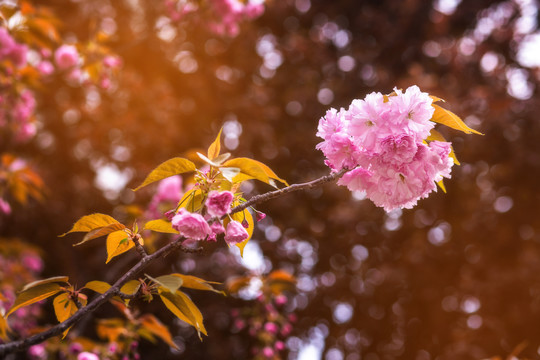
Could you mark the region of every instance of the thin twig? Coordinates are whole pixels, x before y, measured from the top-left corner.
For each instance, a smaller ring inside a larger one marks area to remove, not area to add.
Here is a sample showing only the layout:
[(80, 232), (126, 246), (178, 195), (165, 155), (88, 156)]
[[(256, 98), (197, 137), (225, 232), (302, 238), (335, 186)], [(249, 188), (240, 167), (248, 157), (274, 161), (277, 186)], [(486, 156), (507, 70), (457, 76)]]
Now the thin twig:
[(231, 214), (239, 212), (255, 204), (267, 201), (274, 198), (287, 194), (291, 192), (302, 190), (311, 189), (315, 188), (327, 183), (338, 179), (342, 177), (349, 169), (343, 169), (338, 172), (332, 173), (315, 180), (308, 182), (304, 183), (294, 184), (284, 188), (269, 192), (251, 197), (249, 200), (231, 209)]

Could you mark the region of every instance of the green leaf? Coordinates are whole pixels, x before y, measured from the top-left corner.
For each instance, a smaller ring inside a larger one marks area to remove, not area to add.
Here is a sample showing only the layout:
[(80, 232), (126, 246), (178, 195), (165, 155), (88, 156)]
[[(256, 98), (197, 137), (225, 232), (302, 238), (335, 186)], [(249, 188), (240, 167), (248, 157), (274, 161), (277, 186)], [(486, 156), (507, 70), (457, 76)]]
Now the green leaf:
[(134, 189), (134, 192), (141, 188), (151, 183), (176, 175), (188, 172), (195, 171), (196, 167), (194, 163), (186, 159), (177, 157), (176, 158), (170, 159), (157, 166), (146, 178), (141, 185)]
[(208, 281), (194, 276), (175, 273), (170, 275), (178, 277), (183, 280), (182, 287), (200, 290), (211, 291), (225, 295), (226, 295), (224, 291), (220, 291), (214, 288), (211, 284), (219, 284), (221, 283)]
[(179, 232), (173, 228), (171, 222), (160, 219), (156, 219), (158, 220), (152, 220), (148, 222), (144, 225), (144, 229), (162, 233), (166, 233), (179, 234)]
[(98, 228), (104, 227), (115, 223), (119, 223), (118, 221), (110, 216), (104, 214), (97, 213), (85, 216), (84, 216), (77, 221), (73, 226), (71, 230), (59, 236), (62, 237), (70, 233), (75, 232), (88, 232)]
[(87, 283), (84, 287), (85, 288), (92, 290), (98, 293), (102, 294), (109, 290), (111, 286), (111, 285), (105, 282), (94, 280), (96, 281), (91, 281)]
[(153, 278), (148, 275), (146, 275), (148, 278), (173, 294), (181, 287), (183, 282), (182, 278), (174, 276), (175, 275), (168, 275), (160, 276), (156, 278)]
[(162, 291), (159, 295), (162, 301), (171, 312), (181, 320), (191, 325), (197, 329), (199, 337), (202, 339), (200, 333), (207, 335), (206, 329), (204, 328), (202, 315), (199, 310), (187, 295), (179, 291), (174, 294), (167, 291)]
[(126, 226), (120, 223), (114, 223), (103, 227), (92, 230), (85, 235), (83, 239), (83, 240), (78, 243), (74, 244), (74, 246), (77, 246), (82, 244), (90, 240), (103, 236), (122, 230), (126, 229)]
[(220, 152), (220, 141), (221, 135), (223, 128), (221, 128), (215, 140), (210, 146), (207, 151), (207, 155), (209, 159), (213, 160), (219, 156)]
[(130, 240), (129, 235), (124, 230), (120, 230), (112, 233), (108, 235), (106, 242), (106, 247), (108, 256), (107, 256), (106, 264), (113, 258), (129, 250), (135, 246), (134, 242)]
[(437, 105), (431, 105), (436, 109), (431, 120), (432, 121), (449, 127), (463, 132), (469, 134), (473, 133), (476, 134), (483, 135), (483, 134), (469, 127), (456, 115), (450, 111), (441, 107)]
[(61, 291), (62, 291), (63, 287), (59, 284), (54, 282), (52, 283), (44, 283), (40, 285), (33, 286), (27, 290), (20, 293), (17, 297), (13, 305), (6, 315), (6, 318), (11, 314), (22, 307), (30, 305), (45, 299), (54, 295)]

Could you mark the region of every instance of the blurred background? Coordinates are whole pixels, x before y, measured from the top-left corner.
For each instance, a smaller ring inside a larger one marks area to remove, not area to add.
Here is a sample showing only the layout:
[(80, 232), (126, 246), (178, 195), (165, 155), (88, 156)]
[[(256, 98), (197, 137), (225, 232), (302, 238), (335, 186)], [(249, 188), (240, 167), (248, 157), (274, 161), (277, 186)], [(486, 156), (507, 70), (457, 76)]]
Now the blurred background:
[[(288, 292), (287, 310), (297, 317), (293, 331), (283, 339), (287, 349), (279, 356), (290, 359), (367, 360), (402, 359), (476, 359), (515, 356), (532, 359), (540, 356), (540, 230), (538, 185), (540, 178), (540, 134), (538, 84), (540, 80), (540, 42), (538, 2), (533, 0), (402, 0), (295, 0), (267, 1), (262, 16), (241, 23), (238, 34), (220, 32), (208, 26), (208, 18), (191, 16), (176, 22), (165, 2), (138, 0), (46, 0), (31, 3), (48, 7), (63, 23), (61, 31), (67, 39), (84, 42), (104, 32), (109, 48), (122, 59), (121, 68), (105, 89), (71, 84), (58, 76), (49, 77), (36, 96), (38, 133), (28, 144), (0, 143), (0, 149), (26, 157), (47, 186), (44, 201), (13, 207), (13, 213), (0, 216), (0, 234), (6, 238), (18, 237), (42, 249), (45, 276), (66, 275), (80, 286), (90, 280), (112, 281), (137, 260), (135, 254), (116, 259), (106, 266), (104, 241), (96, 240), (75, 248), (79, 235), (58, 238), (81, 216), (99, 211), (123, 220), (149, 202), (156, 187), (133, 192), (150, 170), (167, 159), (206, 149), (223, 125), (223, 144), (227, 151), (264, 162), (291, 184), (312, 180), (328, 173), (322, 154), (315, 149), (317, 122), (329, 107), (341, 108), (373, 91), (387, 93), (416, 84), (425, 92), (447, 100), (445, 106), (485, 136), (467, 135), (447, 128), (439, 129), (453, 145), (461, 166), (454, 166), (451, 179), (445, 182), (447, 194), (439, 190), (412, 209), (387, 213), (359, 195), (332, 183), (316, 190), (288, 195), (258, 206), (268, 217), (259, 223), (242, 259), (236, 249), (229, 250), (224, 243), (206, 245), (203, 253), (170, 256), (147, 271), (151, 275), (173, 270), (224, 283), (232, 276), (260, 275), (282, 268), (297, 277), (296, 291)], [(181, 351), (172, 352), (165, 343), (139, 345), (142, 358), (229, 359), (251, 358), (258, 339), (235, 327), (231, 309), (251, 306), (252, 297), (193, 293), (192, 297), (202, 311), (209, 336), (200, 343), (194, 330), (174, 322), (159, 304), (138, 304), (169, 325)], [(246, 197), (272, 189), (255, 183), (246, 190)], [(104, 308), (97, 318), (115, 311)], [(52, 315), (42, 321), (55, 323)], [(83, 324), (81, 332), (92, 330)]]

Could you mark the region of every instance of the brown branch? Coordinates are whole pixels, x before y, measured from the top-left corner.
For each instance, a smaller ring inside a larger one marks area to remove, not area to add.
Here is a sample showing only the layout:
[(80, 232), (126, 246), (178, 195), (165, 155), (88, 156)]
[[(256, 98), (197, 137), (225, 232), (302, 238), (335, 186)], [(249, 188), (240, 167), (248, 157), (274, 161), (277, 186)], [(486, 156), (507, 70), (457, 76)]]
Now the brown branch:
[[(148, 255), (140, 245), (140, 248), (136, 246), (141, 258), (138, 262), (119, 279), (116, 282), (109, 290), (95, 298), (86, 306), (81, 308), (71, 317), (65, 321), (54, 326), (45, 331), (28, 338), (3, 344), (0, 344), (0, 359), (10, 353), (22, 351), (33, 345), (41, 343), (50, 338), (61, 334), (76, 323), (86, 315), (91, 313), (114, 296), (119, 296), (127, 299), (133, 296), (121, 292), (120, 289), (125, 283), (134, 278), (151, 263), (157, 259), (165, 257), (170, 253), (176, 250), (181, 250), (187, 253), (194, 253), (201, 252), (202, 248), (189, 248), (182, 245), (185, 238), (181, 237), (166, 245), (152, 254)], [(294, 184), (285, 188), (254, 196), (247, 201), (231, 209), (231, 213), (235, 213), (243, 210), (251, 206), (289, 193), (295, 191), (315, 188), (340, 178), (348, 169), (343, 169), (340, 171), (306, 183)], [(135, 241), (136, 245), (139, 241)]]
[(269, 200), (295, 191), (311, 189), (318, 187), (327, 183), (338, 179), (342, 177), (349, 169), (343, 169), (338, 172), (332, 173), (315, 180), (308, 182), (304, 183), (294, 184), (284, 188), (269, 192), (251, 197), (249, 200), (231, 209), (231, 214), (239, 212), (255, 204), (267, 201)]

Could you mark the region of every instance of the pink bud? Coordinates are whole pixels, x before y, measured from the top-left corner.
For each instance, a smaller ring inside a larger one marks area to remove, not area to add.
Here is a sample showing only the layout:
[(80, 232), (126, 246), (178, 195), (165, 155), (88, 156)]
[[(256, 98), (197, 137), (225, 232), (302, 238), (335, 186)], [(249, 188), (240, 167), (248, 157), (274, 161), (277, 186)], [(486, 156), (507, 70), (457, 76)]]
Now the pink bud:
[(82, 352), (78, 354), (77, 359), (78, 360), (99, 360), (99, 358), (96, 354), (89, 352)]
[(239, 243), (245, 240), (249, 237), (249, 235), (242, 225), (239, 222), (235, 221), (231, 221), (227, 226), (225, 238), (225, 241), (229, 244), (234, 244)]
[(284, 295), (279, 295), (275, 297), (275, 301), (276, 305), (281, 306), (285, 305), (286, 304), (288, 300), (286, 296)]
[(266, 214), (262, 212), (257, 211), (256, 213), (256, 217), (257, 221), (259, 221), (263, 220), (266, 216)]
[(285, 349), (285, 344), (281, 341), (276, 341), (275, 345), (274, 346), (277, 351), (281, 351)]
[(249, 226), (249, 224), (247, 220), (245, 218), (242, 222), (242, 226), (247, 229)]
[(42, 75), (46, 76), (51, 74), (54, 72), (54, 68), (52, 64), (48, 61), (41, 61), (37, 66), (37, 68), (41, 75)]
[(291, 334), (291, 333), (293, 329), (291, 324), (288, 323), (284, 325), (283, 326), (281, 330), (281, 335), (285, 337), (286, 337)]

